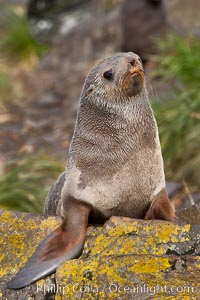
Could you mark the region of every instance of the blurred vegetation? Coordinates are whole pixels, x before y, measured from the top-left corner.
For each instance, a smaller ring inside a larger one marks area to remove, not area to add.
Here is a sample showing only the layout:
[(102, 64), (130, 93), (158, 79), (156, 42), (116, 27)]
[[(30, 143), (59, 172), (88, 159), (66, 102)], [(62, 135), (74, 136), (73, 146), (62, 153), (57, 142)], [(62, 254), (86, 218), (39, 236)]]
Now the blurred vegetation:
[(26, 62), (24, 61), (30, 62), (34, 59), (39, 57), (44, 54), (47, 50), (47, 46), (36, 41), (29, 31), (28, 24), (26, 18), (25, 12), (22, 10), (18, 10), (11, 7), (5, 7), (0, 22), (0, 52), (3, 57), (8, 59), (8, 61), (12, 63), (15, 62)]
[[(63, 170), (63, 165), (59, 162), (55, 163), (52, 158), (40, 153), (34, 154), (16, 155), (15, 159), (4, 163), (0, 168), (0, 209), (6, 209), (23, 211), (28, 212), (43, 212), (44, 206), (44, 202), (50, 187), (57, 177)], [(17, 98), (21, 99), (21, 95), (18, 95), (19, 91), (19, 82), (15, 80), (21, 70), (29, 70), (37, 63), (39, 59), (47, 50), (47, 46), (36, 41), (34, 37), (30, 34), (26, 17), (26, 11), (16, 5), (9, 6), (1, 4), (0, 19), (0, 94), (1, 106), (6, 109), (6, 104), (9, 100), (12, 103)], [(17, 89), (18, 93), (15, 92)]]
[(200, 76), (199, 68), (200, 64), (200, 40), (193, 37), (179, 37), (174, 35), (170, 35), (164, 40), (159, 41), (158, 46), (160, 55), (155, 58), (159, 65), (159, 69), (155, 74), (164, 81), (168, 81), (173, 92), (169, 98), (159, 103), (154, 101), (154, 111), (158, 123), (166, 174), (168, 179), (179, 182), (184, 181), (199, 189), (200, 185), (200, 178), (199, 174), (200, 166), (200, 94), (199, 90)]
[[(169, 82), (172, 92), (169, 97), (164, 93), (164, 101), (153, 103), (154, 112), (158, 123), (167, 179), (179, 182), (183, 181), (199, 189), (200, 185), (200, 178), (199, 174), (200, 164), (200, 153), (199, 149), (200, 141), (200, 95), (199, 90), (200, 74), (199, 70), (200, 62), (200, 40), (193, 37), (179, 37), (174, 35), (170, 35), (163, 40), (159, 40), (158, 44), (159, 54), (153, 58), (158, 64), (159, 68), (155, 75), (160, 80), (164, 82)], [(0, 178), (0, 208), (30, 212), (43, 212), (44, 201), (51, 185), (59, 174), (63, 171), (63, 163), (59, 162), (55, 163), (52, 158), (40, 153), (30, 155), (18, 156), (13, 160), (5, 164), (4, 169)], [(13, 70), (18, 69), (12, 67), (18, 64), (18, 68), (25, 64), (32, 66), (47, 50), (46, 46), (36, 41), (29, 31), (25, 11), (10, 7), (6, 7), (1, 10), (0, 21), (0, 87), (1, 99), (14, 99), (10, 96), (11, 86), (15, 88), (16, 82), (9, 79)], [(105, 9), (109, 10), (113, 1), (107, 0), (103, 2)]]
[(17, 211), (32, 212), (37, 212), (42, 213), (44, 209), (44, 202), (48, 192), (55, 179), (63, 170), (63, 164), (58, 162), (54, 162), (52, 158), (48, 157), (43, 154), (34, 155), (23, 157), (18, 157), (14, 160), (7, 163), (5, 167), (4, 174), (0, 178), (0, 209), (8, 209)]
[(0, 102), (7, 101), (18, 98), (15, 89), (17, 89), (16, 85), (13, 85), (13, 81), (16, 81), (17, 71), (28, 69), (32, 68), (34, 64), (36, 64), (41, 56), (47, 51), (47, 46), (38, 42), (30, 33), (28, 24), (26, 16), (26, 11), (21, 7), (14, 5), (0, 4)]

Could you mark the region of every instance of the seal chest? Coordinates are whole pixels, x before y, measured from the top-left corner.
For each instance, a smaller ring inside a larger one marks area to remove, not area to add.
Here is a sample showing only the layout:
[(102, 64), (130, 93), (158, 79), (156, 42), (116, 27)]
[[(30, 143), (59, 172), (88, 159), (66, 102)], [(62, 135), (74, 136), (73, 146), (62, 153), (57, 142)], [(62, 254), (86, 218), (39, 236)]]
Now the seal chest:
[(62, 224), (43, 240), (27, 263), (8, 284), (8, 288), (17, 289), (23, 287), (55, 271), (57, 266), (67, 259), (71, 259), (79, 256), (83, 248), (89, 216), (95, 222), (101, 222), (113, 215), (150, 219), (160, 219), (172, 221), (176, 218), (170, 204), (166, 192), (162, 158), (156, 122), (148, 100), (142, 64), (139, 57), (133, 53), (118, 53), (100, 62), (90, 73), (86, 79), (80, 98), (80, 104), (74, 133), (70, 148), (66, 172), (60, 176), (49, 193), (46, 203), (46, 213), (55, 214), (61, 215), (63, 219)]

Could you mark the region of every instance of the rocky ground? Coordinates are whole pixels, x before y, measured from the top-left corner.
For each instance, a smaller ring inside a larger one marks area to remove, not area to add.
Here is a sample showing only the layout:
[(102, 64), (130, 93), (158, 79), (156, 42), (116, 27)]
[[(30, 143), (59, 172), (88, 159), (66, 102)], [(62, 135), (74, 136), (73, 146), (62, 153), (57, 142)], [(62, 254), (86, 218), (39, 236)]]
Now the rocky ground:
[(164, 299), (168, 300), (175, 299), (179, 300), (186, 299), (198, 299), (200, 291), (200, 261), (199, 218), (200, 206), (195, 206), (190, 209), (190, 216), (196, 215), (198, 219), (191, 218), (189, 224), (181, 221), (183, 214), (179, 212), (180, 221), (178, 225), (163, 221), (147, 221), (113, 217), (102, 226), (88, 228), (86, 241), (83, 253), (79, 259), (67, 261), (58, 268), (56, 274), (15, 292), (6, 288), (6, 283), (27, 260), (41, 240), (59, 224), (60, 220), (53, 217), (46, 219), (41, 216), (35, 216), (30, 214), (1, 211), (0, 216), (1, 228), (0, 235), (2, 248), (1, 263), (2, 261), (0, 294), (3, 299), (15, 300), (30, 299), (40, 300), (45, 299), (142, 299)]

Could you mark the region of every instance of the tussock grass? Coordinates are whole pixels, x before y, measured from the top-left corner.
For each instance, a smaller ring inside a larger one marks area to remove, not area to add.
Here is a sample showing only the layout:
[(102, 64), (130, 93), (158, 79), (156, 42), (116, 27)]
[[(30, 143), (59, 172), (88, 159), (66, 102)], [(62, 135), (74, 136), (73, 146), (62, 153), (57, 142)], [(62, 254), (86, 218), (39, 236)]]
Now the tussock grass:
[(28, 212), (43, 212), (44, 204), (45, 199), (50, 188), (53, 183), (59, 174), (64, 171), (64, 166), (59, 162), (54, 162), (51, 158), (41, 154), (24, 157), (26, 158), (20, 157), (7, 163), (5, 167), (4, 175), (0, 176), (0, 208), (5, 209)]
[(171, 85), (172, 89), (171, 97), (160, 103), (154, 102), (153, 106), (156, 118), (158, 123), (166, 173), (168, 179), (178, 181), (186, 181), (196, 187), (200, 188), (200, 178), (199, 174), (200, 166), (200, 40), (193, 37), (186, 37), (184, 38), (173, 35), (169, 35), (165, 41), (159, 41), (158, 46), (161, 54), (155, 58), (160, 67), (156, 73), (163, 81), (169, 81)]
[(30, 62), (36, 58), (38, 58), (42, 55), (47, 51), (47, 46), (44, 45), (38, 42), (31, 34), (28, 27), (28, 23), (26, 18), (25, 13), (19, 13), (17, 9), (13, 7), (4, 7), (2, 13), (0, 24), (0, 52), (3, 59), (7, 58), (7, 62), (11, 63), (26, 62)]

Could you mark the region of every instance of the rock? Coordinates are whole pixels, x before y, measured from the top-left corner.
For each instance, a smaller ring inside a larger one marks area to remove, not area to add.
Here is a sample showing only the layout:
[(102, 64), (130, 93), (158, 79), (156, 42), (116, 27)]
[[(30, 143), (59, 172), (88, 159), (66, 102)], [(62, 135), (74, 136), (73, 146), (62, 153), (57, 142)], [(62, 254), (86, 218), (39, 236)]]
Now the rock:
[(52, 108), (60, 106), (62, 106), (62, 103), (64, 99), (64, 96), (58, 92), (54, 90), (48, 92), (47, 93), (42, 95), (37, 99), (36, 100), (36, 104), (38, 107), (39, 108)]
[(57, 1), (53, 0), (30, 0), (27, 10), (27, 14), (29, 23), (29, 28), (31, 32), (39, 41), (44, 42), (51, 44), (52, 38), (54, 36), (60, 31), (60, 27), (62, 27), (65, 19), (69, 21), (67, 25), (71, 26), (71, 11), (74, 17), (73, 11), (81, 12), (75, 15), (77, 16), (72, 20), (73, 21), (79, 20), (79, 16), (84, 14), (84, 10), (86, 10), (92, 6), (91, 0), (84, 1), (82, 0)]
[(193, 224), (199, 224), (200, 226), (200, 203), (193, 205), (187, 208), (183, 208), (177, 211), (176, 213), (179, 218), (188, 223)]
[(198, 36), (200, 35), (200, 20), (199, 16), (200, 6), (200, 1), (198, 0), (164, 0), (164, 4), (166, 12), (166, 16), (168, 24), (170, 25), (172, 29), (179, 33), (183, 34), (184, 33), (194, 34)]
[[(36, 245), (49, 233), (57, 226), (59, 222), (59, 218), (49, 217), (51, 218), (45, 219), (44, 217), (37, 215), (22, 213), (17, 213), (6, 211), (0, 211), (0, 232), (1, 254), (1, 269), (0, 274), (1, 278), (0, 289), (0, 298), (3, 299), (16, 300), (21, 299), (35, 299), (37, 300), (44, 299), (44, 293), (37, 291), (37, 285), (33, 285), (22, 290), (17, 291), (13, 291), (6, 289), (6, 283), (18, 269), (18, 268), (22, 266), (30, 255), (32, 255)], [(46, 281), (42, 280), (41, 282), (52, 282), (54, 276), (52, 276)]]
[[(93, 62), (97, 59), (101, 59), (107, 55), (111, 55), (112, 53), (120, 50), (119, 37), (120, 30), (119, 15), (120, 11), (118, 7), (117, 8), (107, 13), (96, 15), (88, 10), (83, 13), (78, 23), (75, 22), (76, 26), (73, 26), (69, 31), (61, 30), (59, 34), (55, 37), (53, 45), (55, 52), (61, 56), (58, 58), (68, 58), (68, 62), (76, 64), (79, 63), (84, 64)], [(86, 13), (87, 18), (83, 17)]]
[(103, 227), (97, 226), (88, 228), (86, 241), (83, 253), (79, 259), (67, 261), (58, 268), (56, 274), (49, 277), (18, 291), (7, 290), (5, 284), (27, 260), (41, 240), (57, 226), (60, 218), (50, 217), (46, 218), (38, 215), (1, 211), (0, 217), (1, 225), (1, 278), (0, 293), (3, 299), (34, 299), (38, 300), (43, 299), (68, 299), (166, 299), (198, 299), (200, 284), (200, 238), (199, 233), (200, 225), (180, 224), (175, 224), (163, 221), (148, 221), (114, 217), (107, 221)]
[(182, 184), (178, 184), (173, 182), (166, 182), (166, 187), (168, 196), (171, 197), (178, 192), (183, 188)]
[(28, 4), (28, 16), (31, 17), (46, 17), (58, 14), (59, 13), (63, 12), (63, 10), (69, 10), (73, 8), (75, 8), (84, 3), (88, 1), (84, 0), (67, 0), (69, 1), (62, 0), (58, 1), (54, 0), (30, 0)]
[(141, 1), (133, 0), (126, 0), (122, 6), (121, 17), (121, 26), (122, 34), (121, 47), (123, 51), (132, 51), (138, 53), (142, 57), (143, 61), (146, 61), (149, 54), (155, 53), (154, 39), (165, 32), (166, 26), (165, 11), (163, 5), (163, 0), (139, 0)]

